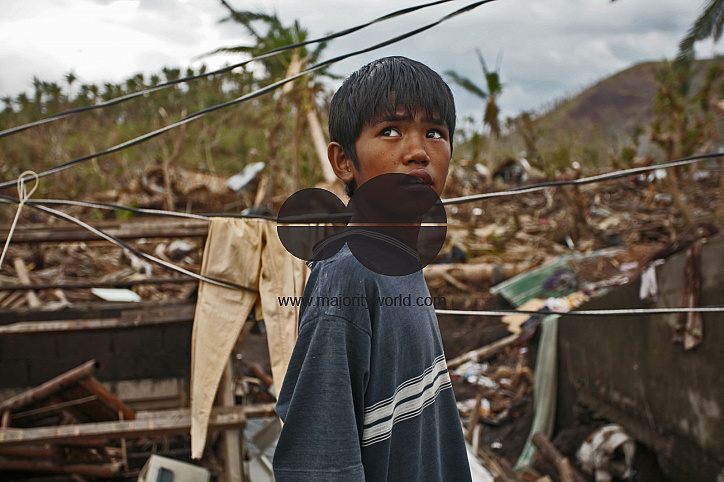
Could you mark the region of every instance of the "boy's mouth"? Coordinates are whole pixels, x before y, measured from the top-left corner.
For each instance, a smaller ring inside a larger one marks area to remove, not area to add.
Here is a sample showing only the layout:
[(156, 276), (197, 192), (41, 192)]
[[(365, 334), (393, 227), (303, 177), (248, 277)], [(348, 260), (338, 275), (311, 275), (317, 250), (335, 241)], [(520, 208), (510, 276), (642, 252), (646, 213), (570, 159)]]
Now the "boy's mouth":
[(423, 169), (415, 169), (405, 174), (415, 177), (419, 179), (425, 183), (431, 186), (433, 185), (433, 180), (429, 172)]

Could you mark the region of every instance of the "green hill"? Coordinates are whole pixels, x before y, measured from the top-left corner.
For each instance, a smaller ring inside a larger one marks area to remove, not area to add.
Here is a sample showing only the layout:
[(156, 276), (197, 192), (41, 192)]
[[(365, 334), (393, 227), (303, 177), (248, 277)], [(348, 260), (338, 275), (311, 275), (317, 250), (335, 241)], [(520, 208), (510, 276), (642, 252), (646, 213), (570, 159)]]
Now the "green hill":
[[(532, 144), (523, 142), (523, 138), (535, 139), (535, 148), (545, 164), (563, 167), (574, 161), (591, 166), (607, 164), (611, 158), (619, 156), (622, 149), (631, 148), (640, 141), (647, 141), (654, 118), (654, 107), (659, 84), (659, 75), (672, 65), (668, 61), (640, 63), (589, 86), (576, 95), (561, 99), (548, 109), (531, 115), (533, 122), (526, 127), (520, 122), (512, 121), (507, 137), (502, 140), (501, 147), (508, 154), (516, 153), (520, 150), (532, 151)], [(706, 82), (712, 67), (718, 66), (724, 70), (724, 56), (713, 59), (699, 60), (692, 63), (692, 74), (689, 80), (688, 94), (691, 106), (689, 110), (693, 117), (701, 116), (701, 108), (697, 106), (696, 97)], [(716, 92), (719, 98), (724, 98), (724, 75), (719, 75)], [(719, 141), (724, 140), (719, 132)]]
[(584, 126), (598, 126), (616, 135), (631, 133), (636, 127), (650, 124), (654, 97), (657, 89), (656, 69), (661, 67), (661, 63), (647, 62), (632, 67), (603, 80), (586, 89), (575, 97), (564, 101), (557, 107), (540, 118), (541, 122), (552, 123), (562, 129), (577, 128)]

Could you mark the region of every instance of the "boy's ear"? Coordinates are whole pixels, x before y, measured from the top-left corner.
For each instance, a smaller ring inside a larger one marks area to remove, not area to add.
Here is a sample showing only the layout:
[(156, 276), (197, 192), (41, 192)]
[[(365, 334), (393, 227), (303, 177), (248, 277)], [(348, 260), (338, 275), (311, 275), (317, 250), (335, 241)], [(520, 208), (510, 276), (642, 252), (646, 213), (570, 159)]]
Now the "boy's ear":
[(344, 182), (349, 182), (354, 179), (353, 162), (344, 152), (344, 150), (341, 144), (337, 142), (331, 142), (328, 147), (328, 158), (336, 176)]

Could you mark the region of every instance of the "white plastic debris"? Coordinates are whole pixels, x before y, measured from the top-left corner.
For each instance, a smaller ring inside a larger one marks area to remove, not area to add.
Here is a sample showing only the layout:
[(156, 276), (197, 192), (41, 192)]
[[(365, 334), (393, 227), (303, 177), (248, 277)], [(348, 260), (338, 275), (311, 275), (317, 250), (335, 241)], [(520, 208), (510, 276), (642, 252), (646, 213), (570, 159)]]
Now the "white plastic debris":
[(137, 272), (145, 274), (145, 276), (150, 277), (152, 273), (152, 266), (149, 262), (142, 259), (129, 250), (124, 248), (123, 252), (127, 259), (128, 258), (131, 264), (132, 268), (136, 270)]
[(91, 291), (93, 294), (106, 301), (115, 302), (139, 302), (143, 300), (139, 295), (131, 290), (127, 289), (103, 288), (92, 288)]
[(239, 192), (240, 191), (254, 180), (259, 173), (265, 168), (265, 163), (261, 161), (249, 164), (241, 171), (241, 172), (230, 177), (227, 181), (227, 186), (235, 192)]
[(631, 476), (632, 465), (636, 446), (634, 439), (628, 435), (620, 425), (610, 424), (595, 430), (580, 447), (577, 454), (583, 470), (590, 474), (594, 474), (596, 482), (611, 482), (614, 477), (626, 480)]

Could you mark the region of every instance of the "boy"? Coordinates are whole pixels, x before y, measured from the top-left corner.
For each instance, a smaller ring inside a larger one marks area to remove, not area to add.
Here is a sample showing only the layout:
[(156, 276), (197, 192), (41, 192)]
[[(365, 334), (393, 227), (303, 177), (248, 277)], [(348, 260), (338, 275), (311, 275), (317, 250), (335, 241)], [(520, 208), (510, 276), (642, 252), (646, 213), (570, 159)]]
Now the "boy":
[(444, 356), (434, 308), (424, 303), (403, 306), (397, 303), (378, 303), (374, 300), (430, 299), (415, 249), (421, 216), (433, 203), (429, 201), (442, 193), (451, 156), (456, 113), (451, 91), (438, 74), (422, 64), (399, 56), (373, 61), (348, 77), (331, 102), (329, 159), (338, 177), (344, 181), (354, 207), (351, 221), (346, 230), (319, 243), (304, 297), (313, 301), (300, 312), (299, 335), (275, 409), (285, 423), (273, 458), (276, 481), (471, 481), (464, 440)]

